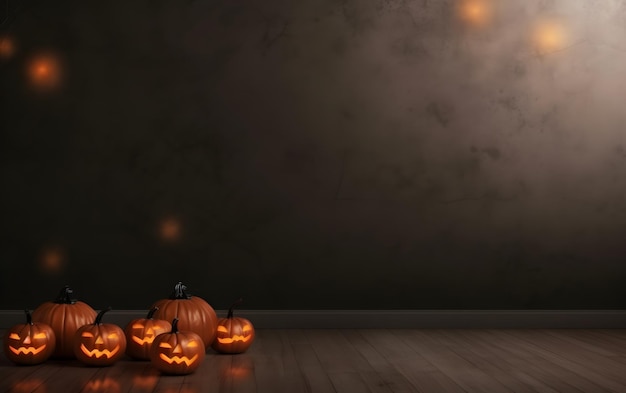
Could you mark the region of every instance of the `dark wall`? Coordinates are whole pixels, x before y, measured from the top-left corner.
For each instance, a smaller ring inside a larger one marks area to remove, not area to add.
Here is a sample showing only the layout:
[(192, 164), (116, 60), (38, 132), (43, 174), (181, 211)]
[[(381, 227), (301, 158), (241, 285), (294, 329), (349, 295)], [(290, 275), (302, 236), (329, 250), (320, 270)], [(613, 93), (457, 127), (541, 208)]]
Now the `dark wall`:
[[(66, 283), (95, 308), (139, 309), (168, 294), (178, 279), (220, 309), (241, 295), (250, 309), (419, 309), (423, 308), (516, 309), (622, 308), (626, 306), (626, 106), (626, 2), (585, 0), (485, 2), (476, 6), (460, 0), (323, 0), (73, 1), (15, 0), (2, 30), (4, 40), (12, 40), (14, 50), (0, 60), (1, 131), (0, 136), (0, 309), (32, 308), (51, 297)], [(40, 55), (51, 68), (33, 76)]]

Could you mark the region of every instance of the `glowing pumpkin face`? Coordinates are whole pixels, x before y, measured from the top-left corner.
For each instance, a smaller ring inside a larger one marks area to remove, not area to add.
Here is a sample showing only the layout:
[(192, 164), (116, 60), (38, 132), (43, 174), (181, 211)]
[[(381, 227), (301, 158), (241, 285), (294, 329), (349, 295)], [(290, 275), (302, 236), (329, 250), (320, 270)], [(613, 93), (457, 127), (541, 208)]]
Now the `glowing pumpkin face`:
[(190, 331), (183, 332), (177, 330), (178, 319), (174, 319), (172, 323), (172, 329), (170, 332), (161, 334), (154, 339), (150, 351), (150, 359), (153, 365), (159, 370), (168, 374), (189, 374), (196, 370), (204, 359), (205, 355), (205, 346), (200, 336)]
[(55, 343), (55, 337), (54, 332), (49, 325), (41, 323), (33, 323), (30, 312), (26, 309), (26, 324), (16, 325), (6, 331), (4, 342), (4, 351), (8, 359), (17, 364), (30, 365), (38, 364), (47, 360), (54, 351)]
[(111, 308), (108, 308), (101, 311), (97, 316), (94, 324), (85, 325), (78, 329), (74, 341), (74, 353), (79, 360), (88, 365), (99, 366), (107, 366), (114, 363), (123, 356), (126, 348), (126, 341), (123, 330), (115, 324), (105, 324), (101, 323), (101, 317)]
[(233, 311), (235, 307), (242, 303), (242, 299), (237, 300), (229, 309), (227, 317), (218, 320), (217, 335), (215, 340), (212, 345), (213, 349), (221, 353), (228, 353), (232, 354), (245, 352), (249, 348), (253, 341), (255, 336), (254, 328), (250, 321), (246, 319), (233, 316)]
[(136, 319), (132, 321), (126, 326), (125, 331), (127, 346), (126, 351), (127, 355), (137, 359), (148, 360), (150, 347), (155, 337), (160, 334), (171, 330), (171, 324), (165, 320), (153, 319), (153, 315), (159, 308), (154, 306), (149, 312), (145, 319)]
[(180, 319), (179, 326), (182, 331), (191, 331), (199, 335), (205, 344), (205, 349), (209, 347), (215, 338), (217, 323), (217, 316), (214, 310), (206, 301), (199, 297), (190, 295), (187, 291), (187, 287), (180, 282), (175, 285), (174, 290), (169, 299), (162, 299), (154, 303), (152, 307), (157, 307), (160, 309), (153, 315), (157, 319), (161, 319), (169, 321), (175, 318)]

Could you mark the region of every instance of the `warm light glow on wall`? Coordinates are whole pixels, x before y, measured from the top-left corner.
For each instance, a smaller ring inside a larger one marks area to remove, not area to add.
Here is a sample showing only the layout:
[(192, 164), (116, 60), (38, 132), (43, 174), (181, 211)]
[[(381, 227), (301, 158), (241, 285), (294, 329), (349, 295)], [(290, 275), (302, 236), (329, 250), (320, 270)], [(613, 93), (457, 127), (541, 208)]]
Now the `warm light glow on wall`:
[(181, 235), (182, 230), (181, 229), (181, 225), (180, 221), (174, 218), (168, 218), (160, 222), (159, 228), (159, 232), (160, 236), (163, 240), (171, 242), (179, 239)]
[(64, 268), (65, 264), (65, 257), (64, 253), (60, 248), (56, 247), (50, 247), (44, 249), (41, 253), (39, 259), (39, 265), (42, 270), (47, 273), (51, 274), (55, 274), (60, 272)]
[(55, 56), (50, 54), (40, 55), (31, 60), (28, 66), (28, 77), (33, 87), (42, 90), (49, 90), (58, 87), (61, 81), (61, 68), (59, 59)]
[(15, 51), (15, 45), (14, 40), (7, 36), (0, 36), (0, 58), (5, 59), (12, 57)]
[(554, 52), (562, 49), (565, 47), (567, 38), (567, 33), (563, 23), (556, 19), (552, 19), (550, 20), (545, 20), (541, 21), (535, 26), (533, 38), (534, 47), (539, 54), (544, 54)]
[(460, 0), (457, 5), (459, 17), (470, 26), (477, 27), (485, 26), (491, 19), (493, 8), (490, 0)]

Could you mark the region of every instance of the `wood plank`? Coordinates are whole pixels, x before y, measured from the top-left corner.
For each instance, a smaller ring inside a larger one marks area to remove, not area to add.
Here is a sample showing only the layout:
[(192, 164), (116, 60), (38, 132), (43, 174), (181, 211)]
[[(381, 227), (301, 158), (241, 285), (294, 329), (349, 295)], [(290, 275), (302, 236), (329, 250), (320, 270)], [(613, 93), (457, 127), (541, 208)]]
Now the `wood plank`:
[(449, 346), (460, 356), (500, 382), (508, 388), (516, 392), (531, 392), (560, 393), (543, 382), (524, 371), (507, 363), (505, 359), (490, 348), (480, 344), (472, 340), (456, 331), (444, 330), (444, 331), (431, 332), (437, 339), (445, 342)]
[(266, 392), (271, 393), (291, 393), (306, 392), (306, 384), (302, 375), (292, 348), (288, 338), (284, 330), (272, 330), (267, 329), (257, 332), (257, 348), (254, 352), (249, 353), (254, 362), (257, 392), (262, 393)]
[(512, 330), (503, 331), (495, 330), (487, 330), (481, 332), (485, 340), (505, 350), (510, 355), (510, 364), (517, 364), (524, 369), (528, 370), (529, 374), (536, 377), (558, 391), (575, 392), (606, 392), (607, 388), (603, 386), (593, 379), (588, 379), (588, 375), (582, 375), (564, 365), (554, 361), (554, 358), (550, 356), (546, 357), (536, 350), (537, 348), (520, 339), (511, 339), (509, 334), (517, 335), (522, 333), (520, 331)]
[(526, 330), (524, 331), (517, 331), (514, 335), (509, 332), (503, 332), (513, 340), (526, 342), (534, 351), (552, 362), (570, 370), (580, 375), (604, 388), (612, 391), (621, 392), (626, 391), (626, 369), (623, 365), (615, 363), (604, 357), (596, 355), (589, 351), (585, 351), (581, 348), (574, 348), (560, 337), (550, 336), (545, 330)]
[(400, 335), (401, 341), (405, 342), (414, 350), (420, 353), (425, 357), (436, 367), (465, 390), (469, 392), (493, 392), (495, 393), (510, 392), (511, 389), (491, 377), (482, 370), (478, 369), (471, 363), (454, 352), (449, 346), (437, 341), (430, 331), (419, 330), (412, 330)]
[(336, 392), (336, 391), (327, 373), (323, 368), (315, 351), (308, 340), (304, 331), (297, 329), (287, 331), (287, 337), (290, 343), (304, 382), (306, 391), (312, 393), (319, 393)]

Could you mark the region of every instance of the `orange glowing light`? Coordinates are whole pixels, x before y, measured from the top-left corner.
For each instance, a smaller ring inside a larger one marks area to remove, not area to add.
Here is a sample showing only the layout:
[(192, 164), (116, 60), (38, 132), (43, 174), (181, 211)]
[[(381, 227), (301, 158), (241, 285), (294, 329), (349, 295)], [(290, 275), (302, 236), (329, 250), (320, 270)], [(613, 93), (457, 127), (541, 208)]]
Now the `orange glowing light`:
[(181, 225), (180, 221), (174, 218), (169, 218), (162, 221), (160, 225), (160, 235), (163, 240), (170, 241), (175, 241), (179, 239), (181, 235)]
[(28, 70), (29, 79), (33, 87), (40, 89), (51, 89), (59, 86), (61, 79), (61, 70), (60, 63), (57, 57), (52, 55), (41, 55), (31, 60)]
[(27, 378), (13, 383), (9, 391), (13, 393), (30, 393), (36, 390), (38, 392), (47, 392), (46, 385), (42, 379), (38, 378)]
[(13, 40), (11, 38), (4, 36), (6, 37), (0, 37), (0, 58), (6, 58), (4, 59), (10, 58), (13, 54), (15, 49)]
[(48, 248), (44, 249), (40, 255), (39, 262), (40, 267), (47, 273), (57, 273), (62, 270), (65, 264), (65, 257), (63, 252), (58, 248)]
[(100, 378), (95, 378), (88, 381), (83, 388), (81, 392), (109, 392), (116, 393), (120, 391), (120, 383), (113, 378), (109, 377), (98, 377)]
[(539, 54), (543, 54), (557, 51), (563, 49), (566, 43), (567, 37), (566, 31), (564, 25), (557, 20), (544, 20), (536, 25), (533, 38), (535, 48)]
[(492, 7), (489, 0), (460, 0), (458, 4), (458, 13), (460, 18), (470, 26), (481, 27), (487, 24), (491, 19)]
[(133, 389), (139, 390), (152, 391), (158, 382), (159, 376), (157, 375), (135, 375), (133, 378)]

